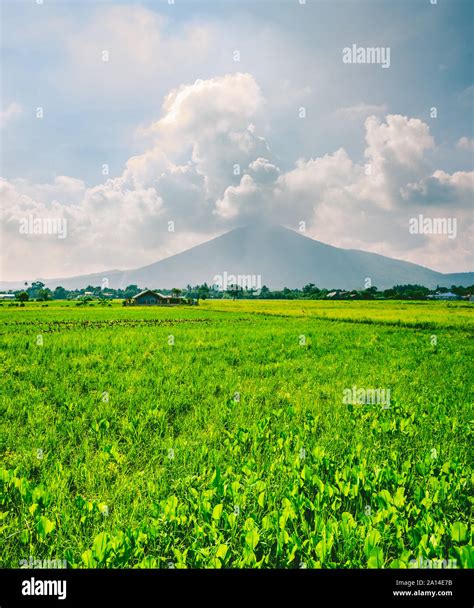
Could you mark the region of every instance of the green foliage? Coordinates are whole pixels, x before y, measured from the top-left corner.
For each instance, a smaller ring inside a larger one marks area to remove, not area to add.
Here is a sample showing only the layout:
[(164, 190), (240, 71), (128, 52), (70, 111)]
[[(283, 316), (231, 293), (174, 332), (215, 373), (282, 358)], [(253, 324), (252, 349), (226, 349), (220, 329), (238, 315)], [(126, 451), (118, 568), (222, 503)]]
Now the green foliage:
[[(449, 291), (465, 299), (474, 293), (474, 286), (451, 286), (450, 290), (444, 287), (430, 289), (421, 285), (397, 285), (380, 293), (375, 285), (365, 289), (348, 291), (340, 289), (321, 289), (310, 283), (300, 289), (296, 288), (292, 289), (286, 287), (281, 290), (270, 290), (265, 284), (259, 289), (230, 284), (229, 289), (223, 290), (216, 285), (210, 285), (205, 284), (192, 286), (188, 284), (185, 290), (178, 288), (168, 289), (156, 286), (152, 289), (169, 295), (178, 296), (184, 293), (184, 297), (191, 299), (239, 299), (250, 300), (254, 299), (275, 300), (348, 300), (352, 301), (380, 299), (395, 300), (426, 300), (428, 296), (438, 293), (445, 293)], [(36, 298), (40, 300), (75, 300), (84, 298), (88, 293), (90, 299), (110, 300), (117, 299), (129, 300), (148, 287), (141, 288), (136, 285), (130, 285), (123, 289), (115, 289), (104, 286), (89, 286), (80, 289), (68, 290), (61, 286), (57, 286), (52, 293), (49, 289), (42, 289), (46, 286), (40, 282), (33, 282), (26, 292), (30, 298)], [(23, 292), (15, 291), (16, 298)]]
[[(113, 306), (78, 306), (67, 302), (1, 309), (2, 330), (0, 391), (2, 463), (0, 470), (0, 518), (1, 566), (16, 568), (24, 557), (66, 559), (71, 567), (214, 568), (408, 568), (411, 560), (456, 560), (457, 567), (473, 568), (472, 529), (469, 521), (471, 472), (469, 423), (472, 348), (467, 336), (472, 307), (463, 303), (205, 301), (198, 307), (166, 309)], [(343, 404), (343, 390), (353, 385), (391, 388), (391, 406)]]

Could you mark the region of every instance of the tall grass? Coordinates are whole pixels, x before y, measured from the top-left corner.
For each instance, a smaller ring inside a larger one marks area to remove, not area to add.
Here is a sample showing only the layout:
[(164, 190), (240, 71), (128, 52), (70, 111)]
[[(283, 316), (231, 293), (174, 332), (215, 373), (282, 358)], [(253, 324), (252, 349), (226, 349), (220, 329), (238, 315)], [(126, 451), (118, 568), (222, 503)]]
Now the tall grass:
[[(459, 568), (474, 566), (469, 523), (471, 368), (472, 347), (467, 339), (471, 307), (442, 304), (279, 302), (213, 302), (190, 308), (77, 307), (66, 304), (1, 308), (1, 430), (2, 470), (0, 483), (2, 566), (17, 567), (21, 559), (66, 559), (70, 567), (409, 567), (411, 559), (455, 560)], [(391, 405), (343, 403), (343, 392), (352, 386), (390, 389)]]

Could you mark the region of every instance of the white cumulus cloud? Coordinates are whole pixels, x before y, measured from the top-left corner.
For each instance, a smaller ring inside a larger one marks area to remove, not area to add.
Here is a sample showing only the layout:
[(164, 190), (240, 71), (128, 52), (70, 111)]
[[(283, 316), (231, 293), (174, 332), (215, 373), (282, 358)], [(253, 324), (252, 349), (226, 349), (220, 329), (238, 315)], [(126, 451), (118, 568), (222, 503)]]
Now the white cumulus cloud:
[[(11, 280), (23, 276), (60, 276), (120, 267), (129, 268), (147, 264), (246, 222), (263, 221), (295, 227), (304, 220), (308, 235), (335, 245), (365, 249), (452, 271), (466, 268), (468, 233), (473, 223), (468, 210), (473, 190), (473, 173), (461, 172), (448, 173), (431, 165), (427, 153), (436, 145), (427, 124), (419, 119), (391, 113), (384, 118), (369, 116), (365, 122), (366, 146), (363, 159), (353, 159), (343, 147), (316, 158), (297, 158), (293, 167), (282, 171), (258, 125), (264, 122), (265, 98), (257, 82), (249, 73), (234, 73), (181, 85), (166, 95), (160, 118), (141, 131), (150, 141), (149, 148), (127, 160), (122, 174), (90, 188), (74, 177), (60, 176), (49, 184), (15, 180), (1, 182), (4, 227), (3, 266)], [(463, 237), (449, 243), (449, 261), (438, 241), (421, 234), (416, 238), (408, 232), (408, 219), (415, 214), (432, 212), (457, 216)], [(18, 233), (18, 222), (27, 215), (67, 218), (69, 235), (62, 242), (50, 236), (42, 240)], [(176, 232), (168, 231), (172, 221)]]

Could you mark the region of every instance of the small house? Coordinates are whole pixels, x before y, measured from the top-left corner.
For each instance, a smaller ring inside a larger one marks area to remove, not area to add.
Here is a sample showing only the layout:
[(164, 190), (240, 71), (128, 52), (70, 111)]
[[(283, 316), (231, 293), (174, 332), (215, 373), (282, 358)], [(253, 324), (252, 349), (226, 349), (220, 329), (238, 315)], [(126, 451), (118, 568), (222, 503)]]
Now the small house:
[(168, 304), (168, 300), (167, 296), (151, 290), (147, 289), (139, 293), (132, 298), (131, 299), (131, 304), (136, 305), (159, 305)]
[(147, 289), (134, 296), (127, 303), (131, 305), (166, 305), (164, 306), (174, 305), (193, 304), (194, 302), (190, 301), (183, 297), (177, 296), (165, 295), (155, 291)]
[(431, 296), (428, 296), (428, 298), (436, 300), (459, 300), (462, 298), (461, 297), (451, 292), (447, 292), (443, 293), (437, 293)]

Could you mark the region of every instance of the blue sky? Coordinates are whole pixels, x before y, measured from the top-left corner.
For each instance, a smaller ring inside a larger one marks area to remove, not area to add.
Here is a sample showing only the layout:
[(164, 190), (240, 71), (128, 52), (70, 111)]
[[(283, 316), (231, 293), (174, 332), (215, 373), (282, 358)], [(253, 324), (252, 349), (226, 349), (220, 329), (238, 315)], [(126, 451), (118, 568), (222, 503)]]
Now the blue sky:
[[(2, 261), (2, 275), (13, 280), (31, 271), (45, 277), (146, 264), (258, 217), (294, 227), (302, 220), (307, 223), (307, 235), (337, 245), (374, 251), (446, 271), (470, 270), (472, 249), (468, 236), (472, 219), (473, 59), (473, 3), (442, 0), (345, 2), (293, 1), (149, 2), (15, 2), (2, 2), (2, 140), (1, 173), (6, 204), (4, 236), (13, 255)], [(21, 240), (16, 227), (23, 214), (51, 215), (68, 216), (69, 235), (63, 244), (52, 238)], [(407, 220), (416, 213), (434, 214), (458, 217), (459, 233), (456, 239), (406, 234)], [(390, 47), (390, 66), (343, 64), (342, 49), (353, 44), (363, 47)], [(167, 94), (184, 89), (186, 104), (162, 107)], [(379, 172), (370, 187), (359, 175), (368, 163)], [(264, 174), (273, 176), (273, 182), (261, 181), (263, 163), (248, 168), (261, 157), (268, 162)], [(175, 112), (183, 124), (161, 124), (168, 112)], [(242, 164), (240, 175), (234, 175), (231, 143), (237, 141), (234, 161)], [(23, 266), (18, 260), (34, 250), (36, 261)], [(243, 114), (232, 112), (232, 91)], [(168, 221), (176, 221), (176, 232), (168, 233)], [(132, 157), (138, 158), (131, 172), (126, 169)], [(43, 119), (35, 117), (38, 106), (44, 109)], [(109, 52), (109, 61), (102, 61), (102, 51)], [(207, 117), (200, 125), (198, 109)], [(240, 73), (249, 78), (231, 78)]]

